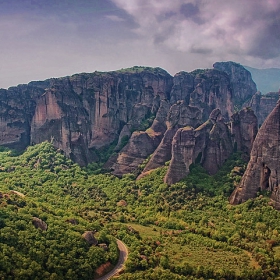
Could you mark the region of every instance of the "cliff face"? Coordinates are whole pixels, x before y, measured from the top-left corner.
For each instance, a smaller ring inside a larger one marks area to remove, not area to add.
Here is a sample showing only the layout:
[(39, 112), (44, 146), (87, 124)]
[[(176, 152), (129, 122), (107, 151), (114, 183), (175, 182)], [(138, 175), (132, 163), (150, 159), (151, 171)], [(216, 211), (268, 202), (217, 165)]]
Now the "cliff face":
[(168, 99), (172, 85), (172, 77), (165, 71), (159, 68), (142, 68), (136, 67), (134, 68), (120, 71), (104, 73), (97, 72), (89, 74), (79, 74), (68, 77), (56, 79), (50, 79), (43, 82), (34, 82), (5, 90), (0, 90), (0, 125), (1, 131), (0, 144), (14, 148), (23, 149), (31, 143), (38, 143), (46, 140), (52, 141), (55, 146), (62, 149), (66, 154), (81, 165), (85, 165), (94, 159), (94, 155), (89, 149), (98, 148), (109, 144), (118, 139), (121, 131), (126, 127), (128, 132), (142, 128), (142, 122), (152, 114), (156, 114), (161, 99)]
[(241, 65), (233, 62), (217, 62), (212, 66), (216, 69), (225, 72), (230, 78), (230, 86), (233, 91), (233, 100), (236, 106), (240, 108), (242, 107), (242, 106), (245, 102), (250, 100), (253, 95), (257, 92), (257, 88), (255, 83), (252, 79), (251, 73), (247, 70)]
[(47, 89), (45, 93), (38, 98), (34, 115), (31, 124), (31, 143), (40, 143), (46, 140), (51, 141), (55, 147), (59, 148), (64, 151), (66, 155), (81, 165), (85, 165), (94, 159), (89, 150), (89, 146), (90, 136), (88, 115), (81, 102), (75, 93), (69, 89), (65, 89), (61, 92), (60, 89), (51, 88), (53, 89)]
[(234, 139), (234, 149), (242, 152), (245, 157), (246, 160), (249, 160), (249, 156), (252, 148), (253, 142), (256, 136), (258, 128), (258, 120), (252, 109), (248, 108), (243, 108), (240, 112), (233, 114), (231, 118), (231, 134), (233, 135)]
[[(190, 163), (199, 163), (207, 170), (209, 174), (215, 174), (233, 152), (235, 148), (241, 152), (243, 148), (243, 154), (248, 157), (251, 150), (251, 145), (255, 137), (255, 133), (257, 129), (257, 118), (251, 110), (245, 109), (240, 112), (235, 114), (234, 125), (232, 120), (229, 126), (225, 121), (219, 109), (214, 109), (211, 113), (208, 120), (203, 124), (197, 128), (187, 127), (178, 129), (175, 134), (172, 141), (171, 160), (165, 179), (166, 184), (174, 184), (188, 175)], [(231, 134), (231, 128), (234, 127), (238, 134)], [(237, 142), (240, 144), (235, 147)], [(236, 124), (238, 118), (238, 125)]]
[(17, 149), (21, 150), (27, 147), (30, 143), (30, 129), (31, 121), (35, 111), (36, 105), (36, 98), (45, 91), (39, 87), (37, 88), (30, 85), (21, 85), (17, 87), (13, 87), (8, 90), (0, 89), (0, 144), (8, 147)]
[(194, 90), (190, 96), (190, 105), (198, 107), (202, 112), (202, 117), (203, 121), (207, 120), (212, 110), (216, 108), (220, 108), (221, 112), (225, 119), (229, 120), (229, 118), (233, 113), (233, 108), (234, 106), (232, 98), (232, 90), (230, 87), (230, 78), (226, 73), (213, 69), (211, 70), (206, 70), (200, 71), (196, 74), (194, 82), (195, 86)]
[[(94, 150), (117, 141), (116, 154), (107, 165), (113, 170), (114, 174), (119, 175), (135, 171), (148, 155), (153, 154), (151, 159), (145, 169), (147, 171), (162, 165), (172, 157), (172, 141), (178, 129), (190, 126), (195, 129), (209, 118), (209, 114), (214, 109), (218, 107), (225, 122), (229, 120), (237, 99), (241, 102), (247, 100), (254, 90), (254, 84), (250, 79), (250, 75), (239, 65), (229, 62), (213, 66), (220, 69), (196, 70), (190, 73), (180, 72), (173, 77), (160, 68), (138, 67), (111, 72), (100, 72), (76, 74), (70, 77), (51, 79), (41, 82), (32, 82), (27, 85), (21, 85), (5, 90), (0, 90), (0, 145), (4, 145), (14, 148), (23, 149), (28, 145), (41, 142), (46, 140), (51, 141), (58, 148), (63, 150), (65, 154), (81, 165), (85, 165), (92, 161), (96, 160)], [(205, 154), (205, 166), (208, 166), (206, 158), (211, 162), (213, 154), (218, 159), (217, 147), (208, 146), (209, 152)], [(217, 125), (212, 134), (217, 135), (224, 129)], [(243, 91), (237, 81), (250, 84)], [(124, 139), (129, 139), (127, 145), (123, 147)]]
[(280, 177), (279, 173), (280, 167), (280, 160), (279, 162), (280, 154), (280, 102), (278, 101), (277, 105), (269, 115), (259, 130), (253, 145), (249, 163), (239, 186), (235, 189), (230, 198), (230, 203), (235, 204), (241, 203), (251, 198), (256, 198), (258, 190), (266, 190), (271, 192), (271, 198), (274, 203), (276, 209), (280, 209), (280, 196), (279, 187)]

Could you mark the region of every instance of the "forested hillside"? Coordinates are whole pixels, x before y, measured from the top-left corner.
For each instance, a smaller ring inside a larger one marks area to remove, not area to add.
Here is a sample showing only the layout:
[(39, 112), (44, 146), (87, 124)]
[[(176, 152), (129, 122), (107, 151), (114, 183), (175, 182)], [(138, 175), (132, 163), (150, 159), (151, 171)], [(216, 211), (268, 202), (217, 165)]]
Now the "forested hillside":
[[(0, 248), (0, 279), (97, 279), (100, 274), (117, 263), (118, 255), (115, 238), (121, 239), (129, 247), (129, 255), (124, 272), (118, 279), (279, 279), (280, 251), (280, 213), (269, 205), (269, 200), (263, 192), (256, 198), (236, 207), (228, 204), (228, 198), (235, 185), (239, 182), (246, 165), (238, 154), (234, 154), (216, 175), (210, 176), (198, 165), (192, 165), (190, 175), (184, 180), (169, 187), (162, 181), (168, 166), (157, 169), (144, 178), (136, 181), (133, 174), (124, 175), (121, 179), (94, 169), (95, 165), (83, 169), (66, 158), (47, 141), (30, 147), (20, 155), (3, 148), (0, 153)], [(93, 231), (96, 242), (91, 243), (83, 237), (84, 233)], [(41, 224), (36, 223), (40, 219)]]

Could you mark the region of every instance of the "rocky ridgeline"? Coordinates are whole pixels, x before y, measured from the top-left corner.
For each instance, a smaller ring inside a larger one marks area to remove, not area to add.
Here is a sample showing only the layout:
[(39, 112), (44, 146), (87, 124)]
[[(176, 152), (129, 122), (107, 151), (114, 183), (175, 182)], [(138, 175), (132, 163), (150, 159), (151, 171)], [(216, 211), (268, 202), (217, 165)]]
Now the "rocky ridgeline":
[[(261, 120), (268, 114), (274, 99), (258, 95), (256, 87), (249, 72), (241, 65), (231, 62), (214, 63), (214, 69), (198, 70), (189, 73), (180, 71), (173, 77), (160, 68), (136, 67), (110, 72), (83, 73), (67, 77), (36, 82), (0, 90), (0, 145), (18, 149), (47, 140), (52, 142), (54, 146), (64, 151), (66, 155), (81, 165), (86, 165), (90, 162), (98, 160), (95, 150), (117, 141), (116, 153), (106, 164), (113, 174), (120, 176), (132, 172), (139, 172), (138, 166), (151, 156), (141, 176), (153, 169), (163, 165), (170, 160), (169, 169), (165, 181), (170, 184), (176, 182), (188, 174), (189, 165), (195, 161), (200, 163), (213, 175), (234, 150), (239, 150), (248, 156), (257, 130), (257, 122), (252, 110), (245, 109), (235, 114), (236, 108), (252, 107)], [(124, 139), (129, 139), (127, 144), (123, 147)]]

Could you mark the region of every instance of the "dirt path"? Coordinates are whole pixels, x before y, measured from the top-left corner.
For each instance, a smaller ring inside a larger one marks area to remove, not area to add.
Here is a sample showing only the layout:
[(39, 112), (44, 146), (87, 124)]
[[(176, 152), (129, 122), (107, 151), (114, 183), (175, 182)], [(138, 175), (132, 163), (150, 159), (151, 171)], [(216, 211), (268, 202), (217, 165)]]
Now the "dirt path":
[(128, 254), (128, 250), (125, 244), (121, 241), (117, 239), (117, 242), (120, 253), (118, 262), (114, 268), (109, 272), (105, 275), (97, 279), (98, 280), (107, 280), (109, 279), (119, 272), (123, 269), (123, 266), (127, 258)]

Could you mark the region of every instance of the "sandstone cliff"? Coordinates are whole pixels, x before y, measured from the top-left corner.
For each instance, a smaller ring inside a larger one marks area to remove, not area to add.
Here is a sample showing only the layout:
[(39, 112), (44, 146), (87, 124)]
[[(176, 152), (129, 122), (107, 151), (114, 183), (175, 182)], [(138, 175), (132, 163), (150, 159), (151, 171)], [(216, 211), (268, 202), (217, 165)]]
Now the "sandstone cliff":
[(249, 108), (244, 108), (239, 112), (232, 115), (231, 120), (231, 133), (233, 137), (233, 141), (234, 149), (235, 150), (241, 151), (245, 157), (244, 160), (249, 160), (249, 156), (252, 148), (253, 142), (256, 136), (258, 128), (258, 120), (253, 110)]
[[(257, 129), (257, 120), (252, 110), (245, 109), (234, 115), (234, 120), (229, 125), (225, 122), (220, 110), (215, 108), (211, 113), (208, 120), (203, 124), (197, 128), (187, 127), (178, 129), (173, 137), (171, 151), (171, 161), (164, 181), (168, 184), (174, 184), (188, 175), (190, 163), (199, 163), (207, 170), (209, 174), (215, 174), (233, 152), (235, 147), (237, 150), (242, 151), (244, 155), (248, 157), (251, 150), (251, 146), (255, 137)], [(237, 134), (231, 134), (232, 130)]]
[(241, 203), (251, 198), (255, 198), (259, 190), (271, 192), (271, 198), (274, 203), (276, 208), (280, 210), (280, 195), (279, 188), (280, 176), (279, 178), (280, 162), (279, 160), (280, 156), (280, 102), (278, 101), (277, 105), (269, 115), (259, 130), (253, 145), (249, 163), (239, 186), (235, 189), (230, 198), (230, 203), (235, 204)]
[(233, 62), (217, 62), (212, 66), (216, 69), (225, 72), (230, 78), (230, 86), (232, 90), (233, 94), (233, 99), (234, 105), (241, 109), (244, 103), (250, 100), (255, 93), (257, 92), (257, 88), (255, 83), (252, 79), (251, 73), (247, 70), (241, 65)]
[[(31, 144), (47, 140), (52, 141), (55, 146), (62, 149), (68, 157), (82, 165), (97, 160), (95, 150), (117, 141), (116, 151), (120, 153), (110, 160), (110, 167), (116, 170), (116, 174), (121, 175), (134, 169), (149, 155), (156, 150), (145, 171), (163, 165), (165, 161), (171, 159), (171, 143), (177, 129), (190, 125), (195, 128), (207, 120), (211, 111), (215, 108), (219, 108), (224, 119), (228, 121), (233, 112), (236, 100), (243, 101), (253, 94), (254, 87), (249, 75), (241, 66), (230, 62), (221, 64), (215, 64), (215, 68), (220, 69), (196, 70), (190, 73), (180, 72), (173, 77), (160, 68), (136, 67), (110, 72), (99, 72), (78, 74), (68, 77), (47, 80), (40, 82), (33, 82), (4, 90), (0, 90), (0, 144), (13, 148), (22, 149)], [(248, 87), (242, 91), (237, 81), (243, 81), (244, 85), (248, 83)], [(129, 139), (126, 148), (122, 145)]]
[(159, 68), (139, 67), (106, 73), (99, 72), (77, 74), (70, 77), (51, 79), (41, 82), (34, 82), (0, 91), (0, 125), (1, 131), (0, 144), (13, 148), (24, 149), (27, 145), (47, 140), (52, 141), (56, 147), (61, 148), (68, 156), (81, 165), (85, 165), (94, 159), (92, 148), (96, 149), (109, 144), (118, 138), (123, 128), (127, 126), (130, 131), (142, 128), (142, 122), (150, 115), (157, 112), (161, 99), (168, 99), (172, 85), (172, 77), (165, 71)]
[(210, 115), (209, 120), (202, 125), (195, 129), (189, 126), (178, 129), (172, 141), (171, 161), (164, 181), (168, 184), (173, 184), (177, 182), (188, 175), (189, 171), (189, 166), (196, 161), (202, 164), (207, 171), (211, 174), (216, 173), (219, 168), (229, 156), (232, 152), (231, 137), (228, 128), (224, 122), (220, 109), (215, 109)]
[(198, 107), (202, 112), (202, 118), (204, 122), (208, 119), (209, 115), (213, 109), (218, 108), (220, 109), (222, 114), (227, 121), (233, 113), (234, 105), (232, 97), (232, 91), (230, 87), (230, 79), (228, 75), (224, 72), (213, 69), (209, 70), (197, 70), (192, 73), (196, 73), (194, 82), (195, 86), (194, 90), (190, 96), (190, 105)]

